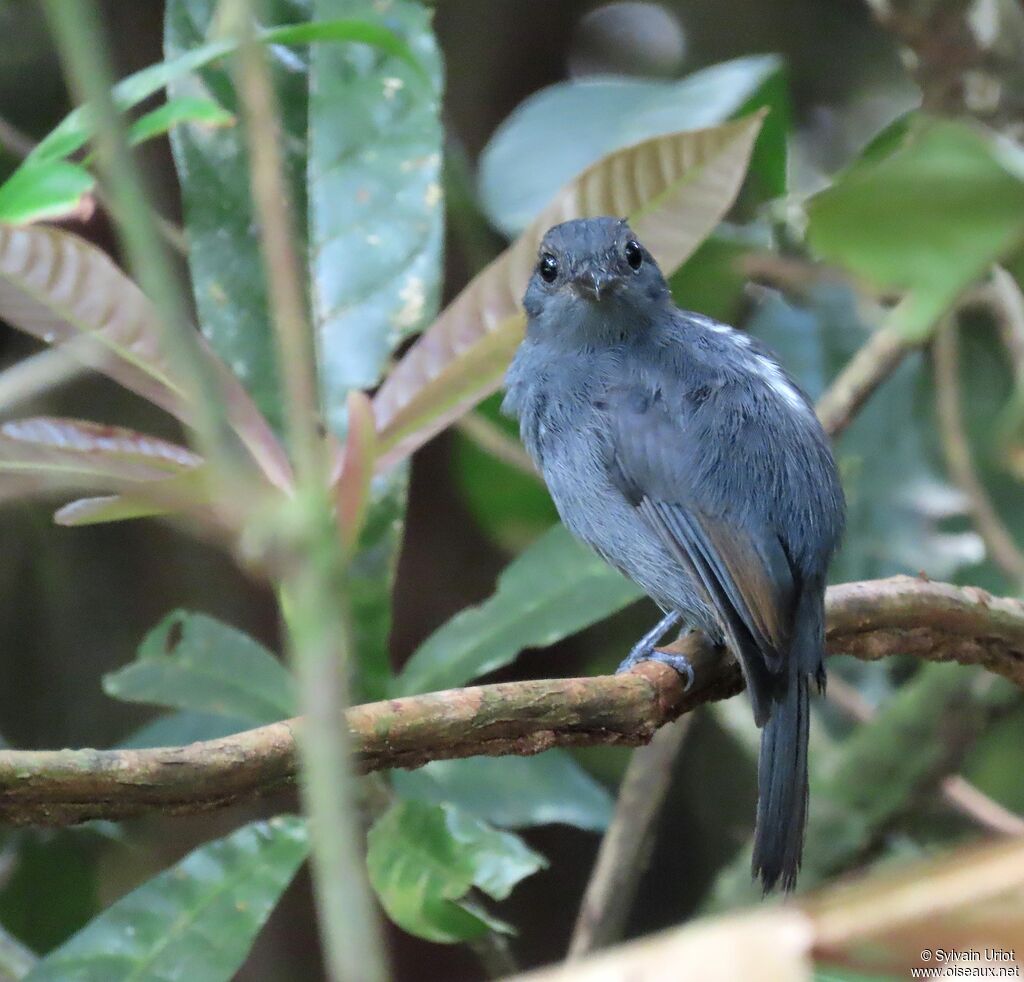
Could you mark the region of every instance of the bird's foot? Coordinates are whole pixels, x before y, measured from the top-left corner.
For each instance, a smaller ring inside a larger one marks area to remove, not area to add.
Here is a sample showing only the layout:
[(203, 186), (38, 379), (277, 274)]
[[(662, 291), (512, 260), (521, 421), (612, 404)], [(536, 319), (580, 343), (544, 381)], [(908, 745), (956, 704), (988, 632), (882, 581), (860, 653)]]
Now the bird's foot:
[(682, 655), (658, 649), (656, 645), (668, 631), (679, 625), (682, 617), (677, 613), (673, 612), (668, 614), (650, 631), (640, 639), (616, 670), (616, 675), (629, 670), (642, 661), (655, 661), (668, 665), (686, 680), (685, 690), (689, 690), (694, 681), (694, 670), (689, 660)]

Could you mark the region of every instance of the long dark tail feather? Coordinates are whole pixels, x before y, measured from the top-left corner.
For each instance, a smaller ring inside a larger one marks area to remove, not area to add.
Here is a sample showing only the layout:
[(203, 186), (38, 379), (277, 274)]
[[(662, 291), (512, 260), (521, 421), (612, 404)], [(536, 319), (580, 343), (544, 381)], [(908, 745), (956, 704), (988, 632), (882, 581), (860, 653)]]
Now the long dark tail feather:
[(762, 732), (759, 762), (759, 794), (752, 867), (754, 876), (759, 877), (766, 894), (780, 884), (787, 891), (793, 889), (800, 866), (803, 845), (808, 793), (807, 745), (808, 737), (808, 677), (800, 671), (790, 682), (782, 699), (774, 704), (772, 713)]
[(765, 895), (779, 886), (788, 891), (794, 888), (802, 857), (808, 800), (809, 683), (813, 676), (824, 689), (823, 650), (824, 646), (822, 590), (812, 589), (805, 592), (795, 619), (796, 632), (786, 665), (787, 675), (775, 694), (769, 718), (762, 731), (758, 773), (758, 806), (752, 866), (753, 875), (760, 878)]

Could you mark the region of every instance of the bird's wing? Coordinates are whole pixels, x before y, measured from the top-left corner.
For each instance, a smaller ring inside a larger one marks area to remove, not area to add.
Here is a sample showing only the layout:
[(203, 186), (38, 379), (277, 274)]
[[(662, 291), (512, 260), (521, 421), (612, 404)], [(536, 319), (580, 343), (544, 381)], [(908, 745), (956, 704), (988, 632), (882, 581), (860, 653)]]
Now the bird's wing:
[(770, 455), (743, 452), (748, 449), (737, 445), (734, 436), (718, 427), (713, 413), (675, 411), (665, 403), (657, 389), (637, 385), (611, 389), (606, 395), (609, 442), (607, 463), (611, 478), (673, 555), (687, 569), (717, 615), (726, 640), (743, 665), (759, 725), (765, 721), (789, 645), (792, 617), (798, 591), (784, 545), (766, 518), (763, 499), (769, 490), (756, 472)]

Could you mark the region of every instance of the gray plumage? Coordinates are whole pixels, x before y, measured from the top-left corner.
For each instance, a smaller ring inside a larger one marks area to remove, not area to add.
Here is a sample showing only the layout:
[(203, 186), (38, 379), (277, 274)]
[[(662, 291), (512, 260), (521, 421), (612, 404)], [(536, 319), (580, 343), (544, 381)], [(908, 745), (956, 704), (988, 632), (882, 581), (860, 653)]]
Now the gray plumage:
[(564, 223), (547, 232), (524, 301), (528, 317), (527, 335), (508, 372), (504, 408), (519, 417), (523, 443), (540, 468), (565, 526), (641, 587), (665, 612), (678, 611), (687, 623), (729, 647), (742, 666), (758, 726), (763, 727), (754, 869), (767, 891), (778, 882), (791, 889), (799, 867), (806, 813), (808, 682), (813, 676), (823, 686), (823, 599), (827, 567), (843, 528), (844, 502), (832, 454), (808, 399), (762, 344), (724, 325), (675, 307), (659, 268), (622, 220), (601, 218)]

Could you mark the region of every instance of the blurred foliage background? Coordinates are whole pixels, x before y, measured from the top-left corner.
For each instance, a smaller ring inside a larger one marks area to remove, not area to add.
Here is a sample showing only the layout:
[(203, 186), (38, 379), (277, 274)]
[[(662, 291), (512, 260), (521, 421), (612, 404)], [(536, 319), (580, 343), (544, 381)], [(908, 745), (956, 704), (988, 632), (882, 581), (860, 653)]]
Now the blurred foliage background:
[[(840, 438), (838, 452), (850, 503), (849, 529), (833, 582), (911, 573), (1019, 596), (1024, 573), (1014, 541), (1024, 543), (1021, 324), (997, 297), (1000, 286), (1019, 302), (1017, 250), (989, 245), (1024, 240), (1017, 76), (999, 64), (955, 93), (928, 75), (863, 0), (666, 0), (656, 3), (443, 0), (433, 5), (434, 52), (419, 4), (397, 15), (438, 82), (444, 64), (443, 169), (407, 194), (427, 195), (435, 178), (444, 188), (446, 232), (440, 281), (429, 272), (443, 254), (439, 222), (399, 262), (428, 282), (424, 292), (337, 314), (331, 328), (353, 340), (323, 368), (336, 385), (373, 387), (390, 354), (373, 323), (414, 308), (403, 333), (418, 330), (520, 231), (563, 183), (602, 155), (641, 138), (715, 124), (765, 104), (771, 108), (742, 194), (728, 218), (671, 279), (677, 302), (742, 327), (768, 342), (815, 399), (890, 313), (891, 292), (913, 287), (920, 305), (906, 312), (905, 337), (923, 337), (960, 290), (984, 283), (996, 258), (1010, 270), (960, 311), (959, 343), (944, 353), (913, 349)], [(9, 501), (0, 512), (0, 736), (11, 747), (115, 746), (155, 718), (142, 682), (117, 671), (132, 662), (141, 639), (172, 609), (199, 611), (231, 624), (274, 651), (282, 648), (275, 597), (220, 550), (156, 520), (58, 529), (46, 501)], [(840, 700), (821, 706), (805, 887), (844, 872), (977, 836), (977, 828), (938, 795), (942, 780), (958, 772), (1006, 810), (1024, 812), (1024, 702), (975, 672), (896, 658), (874, 664), (833, 659)], [(356, 627), (399, 668), (450, 617), (492, 595), (499, 573), (557, 520), (544, 488), (523, 468), (513, 432), (491, 396), (476, 412), (426, 445), (413, 459), (389, 635), (371, 555), (355, 586)], [(396, 775), (395, 786), (407, 803), (457, 800), (472, 815), (521, 831), (523, 880), (500, 906), (500, 917), (516, 926), (515, 955), (525, 967), (561, 958), (629, 751), (600, 747), (516, 773), (516, 761)], [(755, 736), (746, 706), (735, 700), (696, 713), (681, 753), (628, 933), (636, 936), (754, 898), (742, 854), (754, 816)], [(161, 817), (61, 831), (5, 830), (0, 841), (0, 925), (40, 955), (61, 943), (117, 898), (212, 838), (299, 804), (273, 799), (206, 816)], [(137, 151), (162, 216), (189, 229), (199, 318), (222, 337), (221, 356), (252, 386), (273, 386), (272, 370), (244, 332), (231, 341), (232, 324), (265, 319), (264, 298), (245, 278), (224, 282), (228, 308), (203, 279), (222, 228), (243, 242), (251, 218), (238, 203), (248, 195), (227, 128), (184, 127), (173, 134), (178, 164), (213, 175), (180, 188), (168, 140), (148, 140)], [(72, 108), (41, 8), (34, 0), (6, 0), (0, 7), (0, 178)], [(591, 603), (614, 616), (483, 676), (488, 680), (595, 674), (611, 670), (654, 613), (630, 593), (594, 599), (587, 584), (560, 604)], [(202, 41), (212, 3), (100, 3), (119, 78)], [(236, 978), (245, 980), (314, 979), (322, 972), (307, 873), (289, 886)], [(180, 440), (174, 421), (106, 379), (89, 375), (18, 407), (19, 414), (83, 417)], [(276, 51), (285, 132), (307, 112), (335, 122), (339, 154), (362, 123), (358, 90), (323, 87), (306, 103), (306, 61)], [(476, 979), (486, 975), (472, 947), (429, 943), (391, 925), (388, 940), (397, 979)], [(410, 100), (381, 124), (392, 136), (350, 181), (387, 181), (405, 155), (428, 155), (443, 136), (429, 105)], [(981, 116), (999, 140), (1004, 178), (959, 130), (936, 130), (927, 144), (894, 150), (922, 99), (934, 114)], [(338, 297), (377, 290), (364, 275), (365, 240), (316, 226), (309, 227), (311, 260), (335, 270)], [(309, 200), (334, 222), (367, 230), (375, 217), (342, 205), (344, 186), (310, 180)], [(101, 207), (64, 225), (108, 251), (116, 247), (106, 212)], [(37, 351), (37, 342), (0, 325), (0, 370)], [(978, 495), (988, 500), (1010, 544), (1000, 557), (977, 514)], [(323, 80), (360, 62), (324, 45), (312, 58)], [(951, 24), (970, 5), (982, 33), (1006, 6), (993, 2), (949, 5)], [(175, 720), (174, 737), (211, 735), (217, 724), (197, 714)], [(428, 671), (403, 683), (411, 693), (464, 681)], [(397, 504), (377, 519), (385, 553), (401, 528)], [(399, 198), (381, 219), (385, 234), (417, 218)], [(502, 582), (507, 591), (537, 589), (538, 565)], [(202, 83), (230, 110), (230, 82), (212, 72)], [(380, 664), (361, 680), (369, 696), (383, 694), (388, 672)], [(267, 22), (305, 14), (307, 3), (277, 3)], [(943, 243), (960, 236), (978, 246), (942, 257)], [(950, 745), (943, 719), (969, 716)], [(871, 727), (851, 719), (850, 706), (880, 717)], [(959, 406), (936, 401), (954, 380)], [(973, 477), (955, 454), (967, 441)], [(171, 87), (175, 97), (192, 93), (188, 77)], [(301, 154), (287, 161), (292, 178), (305, 166)], [(331, 320), (329, 291), (316, 299)], [(915, 766), (882, 768), (892, 757)]]

